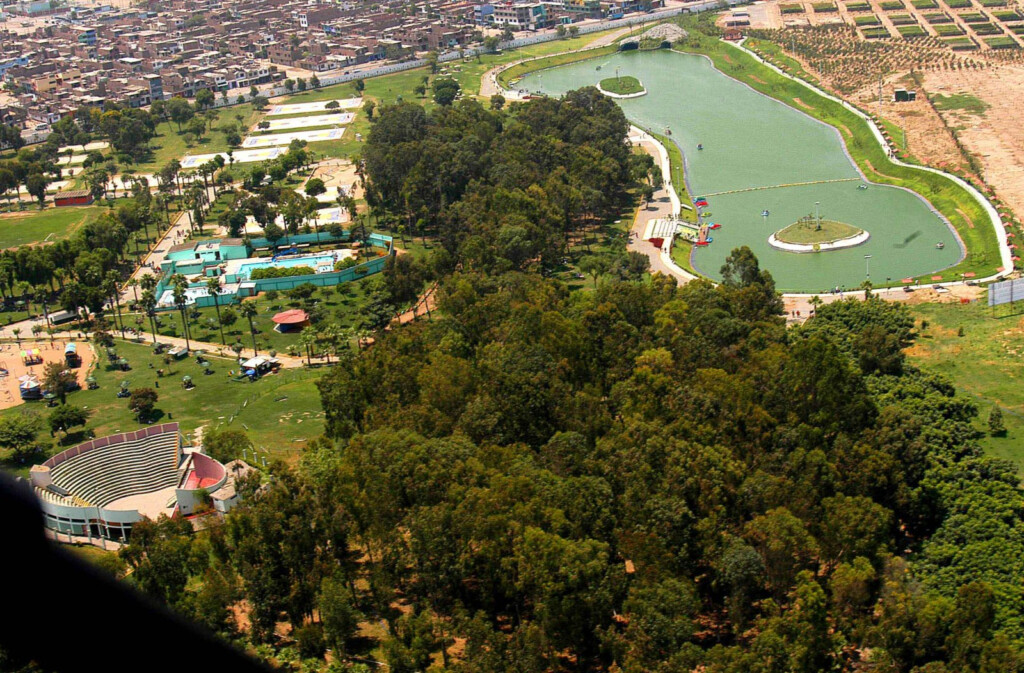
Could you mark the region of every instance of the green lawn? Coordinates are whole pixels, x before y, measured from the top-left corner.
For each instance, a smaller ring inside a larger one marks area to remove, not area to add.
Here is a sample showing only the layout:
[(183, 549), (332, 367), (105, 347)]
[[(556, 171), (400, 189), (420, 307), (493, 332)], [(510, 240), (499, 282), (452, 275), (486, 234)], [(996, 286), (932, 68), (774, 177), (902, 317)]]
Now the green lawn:
[[(157, 422), (178, 421), (184, 433), (190, 433), (201, 425), (216, 426), (228, 424), (245, 429), (256, 444), (265, 447), (273, 455), (284, 458), (293, 457), (304, 441), (323, 432), (323, 414), (313, 382), (320, 374), (314, 370), (298, 369), (285, 370), (252, 383), (231, 381), (228, 372), (239, 368), (232, 360), (211, 357), (213, 374), (205, 376), (193, 357), (166, 365), (163, 356), (153, 356), (150, 343), (139, 344), (119, 341), (116, 345), (118, 355), (127, 359), (132, 369), (127, 372), (116, 370), (109, 365), (105, 354), (100, 354), (94, 374), (99, 385), (98, 390), (82, 390), (70, 393), (68, 403), (93, 410), (93, 414), (87, 426), (97, 437), (142, 427), (127, 407), (127, 400), (115, 397), (121, 382), (129, 381), (132, 388), (158, 386)], [(29, 414), (45, 420), (48, 410), (42, 403), (34, 402), (0, 411), (0, 415)], [(50, 452), (83, 440), (85, 436), (81, 432), (72, 434), (63, 447), (53, 442)], [(191, 375), (197, 385), (191, 390), (185, 390), (180, 383), (184, 375)], [(4, 465), (24, 473), (28, 466)], [(49, 441), (47, 431), (42, 431), (39, 439)], [(166, 370), (164, 377), (157, 377), (156, 369)]]
[(622, 77), (612, 77), (601, 80), (599, 84), (600, 88), (611, 93), (622, 95), (629, 95), (643, 92), (644, 88), (640, 81), (634, 77), (630, 76), (624, 76)]
[(149, 160), (133, 167), (137, 173), (157, 171), (173, 159), (180, 159), (187, 154), (200, 154), (218, 152), (226, 152), (229, 148), (224, 133), (217, 129), (221, 126), (231, 123), (237, 126), (241, 135), (245, 137), (246, 131), (256, 120), (257, 114), (250, 103), (214, 110), (216, 117), (209, 125), (209, 131), (192, 147), (187, 146), (183, 135), (179, 134), (177, 125), (169, 121), (159, 123), (156, 128), (157, 136), (150, 142), (153, 152)]
[(981, 99), (966, 93), (948, 94), (936, 94), (931, 97), (931, 101), (935, 108), (941, 111), (960, 111), (975, 115), (981, 115), (988, 109), (989, 105)]
[(798, 244), (821, 244), (851, 237), (860, 234), (862, 230), (842, 222), (822, 219), (819, 228), (817, 223), (812, 221), (806, 222), (795, 222), (776, 233), (776, 238), (783, 242)]
[(107, 209), (102, 206), (81, 206), (56, 208), (51, 205), (41, 212), (35, 205), (22, 212), (16, 212), (0, 215), (0, 250), (29, 244), (60, 240), (69, 237), (86, 224), (95, 220)]
[(974, 272), (983, 277), (992, 274), (1001, 263), (996, 235), (982, 206), (963, 188), (944, 176), (892, 163), (874, 137), (866, 121), (843, 106), (763, 66), (738, 48), (708, 36), (692, 33), (683, 50), (708, 55), (719, 70), (759, 91), (836, 127), (840, 132), (851, 155), (863, 172), (874, 182), (906, 187), (922, 195), (950, 220), (967, 247), (965, 260), (940, 274), (946, 279), (956, 279), (966, 272)]
[[(924, 369), (944, 375), (978, 404), (981, 413), (977, 426), (979, 430), (985, 430), (990, 411), (996, 404), (1002, 408), (1007, 432), (1006, 437), (991, 437), (986, 433), (981, 443), (991, 454), (1010, 460), (1024, 469), (1024, 358), (1024, 316), (1019, 314), (1001, 318), (993, 318), (983, 298), (970, 304), (924, 304), (911, 307), (921, 333), (917, 342), (908, 352), (912, 363)], [(920, 329), (921, 319), (928, 321), (928, 328)], [(963, 336), (958, 336), (960, 328), (964, 329)]]

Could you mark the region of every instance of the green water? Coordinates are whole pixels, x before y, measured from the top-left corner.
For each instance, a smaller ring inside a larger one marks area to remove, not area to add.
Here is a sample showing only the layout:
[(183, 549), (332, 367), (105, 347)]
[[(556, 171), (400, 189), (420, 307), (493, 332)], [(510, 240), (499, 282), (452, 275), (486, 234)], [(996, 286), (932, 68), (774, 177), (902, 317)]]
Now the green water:
[[(720, 279), (719, 269), (732, 249), (747, 244), (772, 274), (780, 290), (819, 292), (836, 286), (859, 287), (868, 272), (875, 285), (939, 271), (958, 263), (963, 251), (950, 228), (922, 197), (900, 188), (870, 184), (867, 190), (858, 189), (860, 173), (846, 153), (838, 131), (717, 71), (705, 57), (666, 51), (621, 53), (608, 58), (579, 62), (527, 75), (518, 87), (553, 95), (598, 82), (618, 67), (620, 74), (638, 77), (649, 93), (645, 97), (618, 101), (628, 118), (638, 125), (663, 134), (667, 127), (686, 158), (688, 183), (694, 195), (709, 195), (711, 220), (723, 226), (712, 232), (712, 245), (695, 251), (692, 260), (696, 268), (709, 277)], [(815, 202), (820, 202), (821, 217), (846, 222), (871, 233), (870, 241), (860, 246), (838, 251), (801, 254), (779, 251), (768, 245), (768, 235), (815, 211)], [(852, 178), (850, 182), (783, 187), (777, 185)], [(718, 196), (713, 193), (753, 187), (773, 188)]]

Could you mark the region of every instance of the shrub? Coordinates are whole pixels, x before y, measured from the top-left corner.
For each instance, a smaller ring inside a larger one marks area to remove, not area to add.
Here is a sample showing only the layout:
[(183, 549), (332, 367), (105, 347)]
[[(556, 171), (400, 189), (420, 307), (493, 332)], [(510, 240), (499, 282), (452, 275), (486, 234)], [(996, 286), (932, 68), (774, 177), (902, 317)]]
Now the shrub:
[(254, 269), (250, 274), (250, 280), (254, 280), (289, 277), (307, 275), (314, 275), (316, 271), (312, 268), (307, 266), (298, 266), (294, 267), (269, 267)]

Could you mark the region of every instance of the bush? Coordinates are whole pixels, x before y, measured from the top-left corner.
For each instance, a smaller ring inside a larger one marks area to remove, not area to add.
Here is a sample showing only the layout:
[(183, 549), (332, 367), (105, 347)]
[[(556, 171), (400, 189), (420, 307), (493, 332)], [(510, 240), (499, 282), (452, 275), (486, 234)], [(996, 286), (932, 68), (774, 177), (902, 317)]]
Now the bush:
[(995, 436), (1002, 436), (1006, 434), (1006, 430), (1003, 419), (1003, 415), (1000, 407), (996, 404), (990, 413), (988, 421), (988, 427), (990, 435)]
[(334, 271), (339, 271), (350, 268), (355, 266), (359, 263), (354, 257), (350, 257), (345, 259), (337, 261), (334, 266)]

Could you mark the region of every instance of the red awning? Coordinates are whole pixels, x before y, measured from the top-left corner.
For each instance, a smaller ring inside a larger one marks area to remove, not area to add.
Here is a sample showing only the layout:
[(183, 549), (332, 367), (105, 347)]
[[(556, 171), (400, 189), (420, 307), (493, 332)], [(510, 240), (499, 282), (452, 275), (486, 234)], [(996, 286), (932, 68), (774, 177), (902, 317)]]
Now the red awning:
[(277, 314), (272, 317), (272, 321), (277, 324), (286, 324), (288, 325), (304, 323), (308, 321), (308, 314), (304, 311), (300, 309), (292, 309)]

